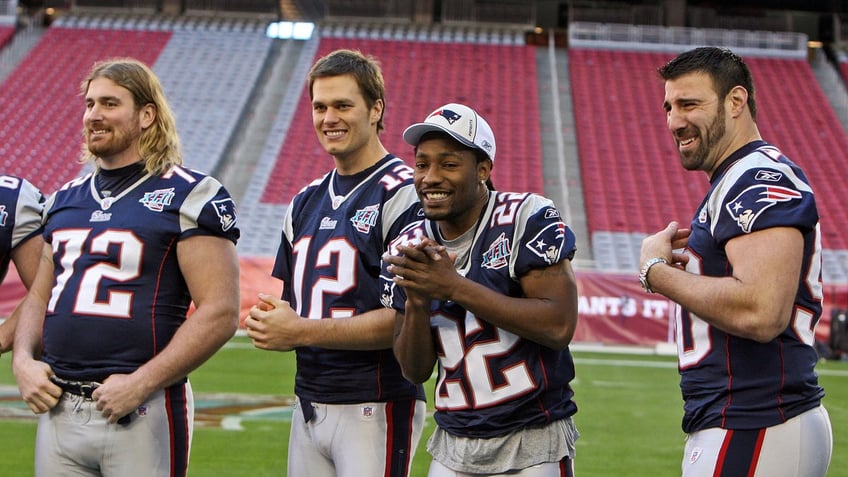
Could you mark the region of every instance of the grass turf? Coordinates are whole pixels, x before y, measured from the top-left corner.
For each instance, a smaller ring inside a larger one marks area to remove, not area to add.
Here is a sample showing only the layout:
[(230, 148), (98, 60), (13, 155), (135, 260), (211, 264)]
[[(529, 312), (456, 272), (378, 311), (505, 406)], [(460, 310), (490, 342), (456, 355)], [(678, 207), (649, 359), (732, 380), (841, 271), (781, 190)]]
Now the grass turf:
[[(574, 352), (578, 377), (574, 384), (579, 411), (575, 418), (581, 436), (577, 443), (576, 474), (586, 476), (639, 476), (678, 475), (684, 440), (680, 425), (682, 406), (674, 357)], [(285, 407), (270, 410), (209, 406), (210, 396), (246, 395), (253, 400), (284, 401), (291, 398), (294, 375), (294, 354), (265, 352), (253, 348), (246, 338), (236, 338), (190, 377), (197, 400), (198, 415), (212, 415), (213, 419), (199, 419), (195, 430), (189, 475), (193, 477), (250, 475), (255, 477), (284, 475), (288, 437), (288, 422)], [(841, 476), (848, 467), (848, 362), (822, 362), (818, 367), (821, 383), (828, 393), (824, 401), (830, 415), (834, 431), (834, 450), (829, 477)], [(0, 465), (4, 476), (32, 476), (35, 421), (28, 419), (4, 419), (0, 424)], [(429, 419), (413, 463), (413, 476), (426, 476), (430, 458), (423, 446), (434, 427), (433, 419)], [(14, 384), (7, 355), (0, 360), (0, 386)], [(427, 385), (428, 399), (432, 398), (432, 381)]]

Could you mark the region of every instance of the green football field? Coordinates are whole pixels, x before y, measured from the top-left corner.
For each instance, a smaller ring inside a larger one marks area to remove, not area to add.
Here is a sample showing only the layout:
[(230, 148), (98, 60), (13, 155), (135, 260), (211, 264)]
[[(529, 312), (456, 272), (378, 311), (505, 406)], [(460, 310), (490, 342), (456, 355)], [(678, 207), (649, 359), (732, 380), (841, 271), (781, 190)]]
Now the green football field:
[[(675, 358), (666, 356), (576, 352), (577, 379), (574, 385), (579, 411), (575, 418), (581, 436), (577, 444), (576, 472), (578, 476), (610, 476), (649, 477), (678, 475), (684, 436), (680, 428), (682, 409)], [(265, 352), (253, 348), (247, 339), (237, 337), (191, 376), (196, 402), (196, 422), (189, 476), (284, 476), (294, 371), (294, 354)], [(0, 359), (0, 476), (32, 476), (33, 445), (35, 433), (35, 421), (17, 397), (10, 369), (10, 355)], [(833, 424), (834, 450), (829, 477), (848, 476), (848, 362), (821, 362), (818, 367), (820, 381), (827, 391), (825, 402)], [(414, 460), (414, 476), (426, 476), (429, 458), (422, 445), (433, 429), (433, 419), (428, 419), (424, 437)], [(428, 399), (433, 395), (431, 381), (428, 387)]]

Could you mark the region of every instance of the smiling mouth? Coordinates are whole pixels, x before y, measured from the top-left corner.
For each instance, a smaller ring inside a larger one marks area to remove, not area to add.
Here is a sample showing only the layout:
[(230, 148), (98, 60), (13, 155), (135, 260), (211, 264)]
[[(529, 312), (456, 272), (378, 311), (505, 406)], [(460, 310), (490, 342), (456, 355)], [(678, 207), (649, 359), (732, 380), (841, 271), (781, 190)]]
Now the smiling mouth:
[(427, 192), (425, 193), (424, 194), (424, 198), (429, 201), (439, 201), (444, 200), (450, 195), (444, 192)]

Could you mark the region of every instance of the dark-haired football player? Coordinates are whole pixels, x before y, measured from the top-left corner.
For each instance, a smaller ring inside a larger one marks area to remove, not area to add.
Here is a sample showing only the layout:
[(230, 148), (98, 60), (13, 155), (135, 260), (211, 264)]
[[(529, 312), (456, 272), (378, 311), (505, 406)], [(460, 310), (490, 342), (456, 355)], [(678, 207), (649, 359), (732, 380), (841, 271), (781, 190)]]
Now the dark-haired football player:
[(679, 304), (676, 327), (681, 386), (684, 403), (683, 430), (688, 434), (682, 466), (683, 476), (823, 477), (828, 470), (832, 447), (831, 423), (820, 399), (825, 395), (814, 369), (818, 359), (814, 344), (815, 328), (822, 312), (821, 247), (819, 220), (814, 193), (803, 171), (776, 147), (762, 140), (758, 131), (753, 79), (747, 66), (739, 56), (724, 48), (704, 47), (683, 52), (658, 70), (665, 83), (665, 107), (668, 128), (677, 146), (683, 168), (706, 172), (711, 186), (688, 229), (681, 229), (675, 221), (642, 242), (640, 278), (644, 289), (664, 295)]

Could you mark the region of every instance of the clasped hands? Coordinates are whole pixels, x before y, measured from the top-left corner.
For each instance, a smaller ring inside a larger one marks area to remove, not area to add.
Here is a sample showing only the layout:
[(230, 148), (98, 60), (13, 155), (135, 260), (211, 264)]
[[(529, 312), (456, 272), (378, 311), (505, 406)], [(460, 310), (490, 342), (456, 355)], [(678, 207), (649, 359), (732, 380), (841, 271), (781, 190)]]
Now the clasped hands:
[(405, 289), (409, 298), (417, 296), (441, 301), (450, 300), (455, 289), (457, 281), (463, 279), (454, 268), (455, 256), (450, 255), (444, 246), (429, 238), (423, 238), (417, 245), (401, 245), (396, 248), (397, 254), (385, 253), (381, 259), (389, 264), (386, 270), (394, 275), (393, 279), (394, 283)]

